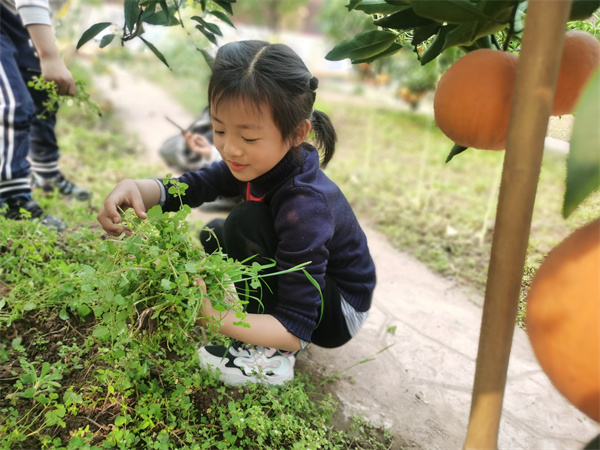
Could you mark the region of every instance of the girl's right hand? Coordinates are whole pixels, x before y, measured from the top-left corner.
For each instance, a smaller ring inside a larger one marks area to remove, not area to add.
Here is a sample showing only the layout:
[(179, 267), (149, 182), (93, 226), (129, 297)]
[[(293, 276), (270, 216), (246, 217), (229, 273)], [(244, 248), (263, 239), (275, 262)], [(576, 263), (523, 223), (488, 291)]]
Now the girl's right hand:
[(138, 184), (133, 180), (126, 179), (121, 181), (105, 199), (102, 209), (97, 215), (97, 219), (105, 231), (111, 235), (118, 236), (124, 233), (130, 234), (131, 230), (127, 227), (120, 225), (122, 218), (119, 210), (124, 211), (132, 207), (137, 216), (141, 219), (147, 219), (145, 204)]

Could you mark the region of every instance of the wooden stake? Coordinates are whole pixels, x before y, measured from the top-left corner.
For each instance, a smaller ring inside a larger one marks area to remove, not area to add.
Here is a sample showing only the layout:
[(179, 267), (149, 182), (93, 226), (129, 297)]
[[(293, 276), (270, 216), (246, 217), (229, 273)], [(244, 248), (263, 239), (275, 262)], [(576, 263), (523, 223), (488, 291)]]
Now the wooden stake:
[(469, 423), (464, 448), (469, 449), (492, 449), (497, 447), (499, 427), (509, 359), (517, 314), (519, 297), (534, 204), (548, 123), (552, 105), (564, 40), (564, 33), (573, 0), (529, 0), (520, 56), (518, 66), (514, 98), (504, 161), (484, 304)]

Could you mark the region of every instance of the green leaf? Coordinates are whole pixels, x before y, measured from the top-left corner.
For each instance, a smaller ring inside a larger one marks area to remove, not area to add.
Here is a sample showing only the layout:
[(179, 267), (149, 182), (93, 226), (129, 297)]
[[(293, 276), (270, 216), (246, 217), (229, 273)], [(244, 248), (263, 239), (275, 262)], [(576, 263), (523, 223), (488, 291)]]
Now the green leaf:
[(487, 36), (503, 29), (505, 25), (490, 21), (482, 21), (478, 22), (472, 22), (456, 26), (456, 28), (449, 32), (444, 42), (442, 52), (447, 49), (456, 46), (460, 47), (473, 45), (479, 38)]
[(570, 14), (569, 21), (587, 20), (600, 6), (600, 0), (573, 0)]
[(599, 125), (600, 119), (600, 70), (597, 70), (584, 91), (575, 112), (575, 119), (567, 163), (566, 187), (563, 206), (563, 216), (567, 218), (586, 197), (600, 188), (600, 129)]
[(133, 31), (137, 22), (141, 12), (138, 4), (138, 0), (124, 0), (124, 13), (125, 25), (129, 33)]
[(402, 9), (406, 8), (406, 4), (402, 4), (398, 5), (391, 4), (384, 0), (363, 0), (352, 9), (359, 10), (369, 15), (374, 14), (391, 14), (396, 12)]
[(442, 1), (420, 0), (412, 0), (411, 4), (415, 13), (420, 16), (440, 22), (444, 22), (452, 24), (460, 24), (483, 19), (493, 20), (494, 18), (489, 16), (468, 0), (446, 0)]
[(454, 144), (445, 162), (448, 163), (451, 159), (452, 161), (453, 157), (463, 152), (469, 148), (467, 147), (461, 146), (457, 144)]
[(111, 34), (104, 35), (101, 40), (99, 47), (102, 48), (103, 48), (109, 45), (113, 40), (115, 36), (115, 35), (111, 33)]
[(171, 290), (175, 285), (170, 280), (166, 279), (163, 278), (161, 281), (161, 285), (163, 289), (167, 290)]
[(124, 416), (120, 415), (116, 417), (114, 421), (114, 425), (117, 427), (120, 427), (126, 424), (127, 423), (127, 419)]
[(165, 2), (160, 2), (161, 10), (156, 12), (151, 10), (147, 7), (142, 16), (141, 21), (152, 25), (167, 26), (172, 26), (180, 24), (179, 20), (175, 17), (175, 13), (177, 13), (177, 8), (174, 6), (168, 7)]
[(82, 47), (86, 43), (92, 39), (102, 31), (108, 27), (111, 26), (111, 22), (100, 22), (102, 23), (97, 23), (93, 25), (84, 32), (77, 43), (76, 48), (78, 49)]
[(44, 362), (43, 362), (39, 377), (42, 378), (49, 373), (50, 369), (50, 364), (46, 361)]
[(170, 69), (171, 69), (165, 58), (161, 52), (151, 43), (142, 37), (140, 35), (140, 38), (153, 53), (164, 65)]
[(376, 60), (390, 56), (396, 53), (404, 47), (398, 43), (393, 43), (392, 45), (382, 52), (365, 59), (361, 60), (356, 60), (352, 62), (355, 64), (366, 63), (370, 63)]
[(147, 211), (147, 216), (148, 220), (157, 220), (161, 218), (163, 213), (162, 209), (160, 205), (156, 205), (152, 207)]
[(429, 19), (417, 15), (411, 7), (404, 7), (404, 9), (395, 13), (374, 21), (375, 25), (385, 28), (389, 28), (399, 30), (405, 30), (412, 29), (417, 27), (434, 23), (441, 25)]
[(170, 25), (171, 20), (170, 19), (173, 15), (173, 9), (170, 9), (165, 0), (160, 0), (159, 3), (163, 12), (164, 16), (166, 20), (166, 25)]
[(222, 33), (217, 25), (206, 21), (201, 17), (197, 16), (193, 16), (191, 19), (196, 21), (199, 25), (200, 26), (209, 32), (213, 34), (215, 34), (219, 36), (223, 36)]
[(346, 5), (345, 5), (349, 12), (355, 9), (363, 0), (350, 0), (348, 4)]
[(209, 67), (213, 67), (212, 66), (214, 62), (214, 57), (207, 51), (203, 49), (197, 49), (202, 55), (205, 61)]
[(373, 30), (362, 32), (348, 40), (342, 42), (335, 46), (325, 57), (328, 60), (335, 61), (347, 58), (353, 60), (363, 60), (380, 53), (389, 48), (396, 39), (396, 35), (390, 32), (378, 30)]
[(70, 319), (70, 317), (66, 309), (66, 305), (65, 304), (59, 313), (59, 318), (66, 321)]
[(26, 311), (30, 311), (35, 309), (36, 307), (36, 303), (32, 301), (29, 301), (23, 305), (23, 310)]
[(445, 43), (446, 37), (449, 33), (457, 27), (457, 25), (445, 25), (438, 32), (436, 37), (429, 46), (421, 55), (420, 60), (422, 66), (433, 60), (441, 53)]
[(92, 311), (86, 304), (81, 304), (77, 306), (77, 311), (80, 316), (84, 318), (88, 316)]
[(414, 28), (413, 33), (413, 37), (410, 43), (414, 46), (417, 46), (428, 39), (439, 31), (442, 26), (439, 22), (431, 22), (430, 24), (421, 26)]
[(110, 333), (108, 327), (104, 326), (99, 326), (94, 329), (93, 333), (93, 336), (101, 340), (103, 340), (109, 337)]
[(214, 10), (210, 10), (206, 12), (216, 17), (230, 26), (234, 28), (236, 27), (234, 25), (228, 16), (224, 13), (220, 11)]
[(226, 11), (229, 15), (233, 15), (233, 11), (232, 7), (230, 3), (235, 3), (235, 0), (216, 0), (213, 2)]
[(209, 31), (205, 29), (202, 25), (198, 24), (195, 28), (197, 28), (209, 41), (215, 45), (218, 45), (217, 42), (215, 35)]

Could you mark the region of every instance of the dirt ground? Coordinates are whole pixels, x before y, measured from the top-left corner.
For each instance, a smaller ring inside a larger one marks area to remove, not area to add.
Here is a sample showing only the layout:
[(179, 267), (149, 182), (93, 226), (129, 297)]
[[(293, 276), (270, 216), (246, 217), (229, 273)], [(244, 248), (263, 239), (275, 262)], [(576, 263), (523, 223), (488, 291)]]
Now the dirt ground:
[[(378, 273), (378, 282), (370, 317), (358, 336), (342, 348), (333, 350), (311, 347), (299, 355), (297, 368), (327, 377), (339, 374), (339, 382), (330, 384), (332, 393), (341, 401), (340, 414), (347, 417), (357, 415), (389, 429), (395, 438), (392, 448), (457, 449), (463, 446), (467, 428), (480, 327), (482, 298), (433, 273), (418, 261), (392, 248), (383, 237), (363, 221)], [(580, 449), (600, 432), (599, 426), (567, 403), (556, 391), (538, 365), (523, 331), (516, 328), (508, 374), (498, 446), (507, 449)], [(99, 77), (95, 83), (127, 124), (126, 128), (136, 134), (148, 150), (148, 158), (161, 162), (157, 152), (161, 143), (174, 133), (164, 118), (165, 114), (179, 123), (190, 123), (195, 118), (160, 89), (115, 67), (111, 75)], [(198, 209), (195, 214), (199, 221), (210, 219), (215, 214)]]

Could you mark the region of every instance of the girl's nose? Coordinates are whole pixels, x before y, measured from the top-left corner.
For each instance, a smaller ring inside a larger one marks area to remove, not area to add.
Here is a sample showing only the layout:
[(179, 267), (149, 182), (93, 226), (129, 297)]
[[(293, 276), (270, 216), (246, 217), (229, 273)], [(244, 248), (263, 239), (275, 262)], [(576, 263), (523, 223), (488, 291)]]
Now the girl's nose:
[(222, 146), (222, 153), (227, 156), (232, 157), (238, 156), (242, 154), (242, 149), (235, 143), (233, 139), (227, 138), (226, 137), (223, 141)]

